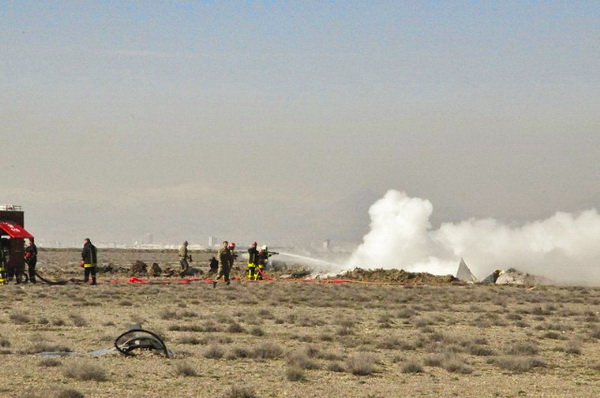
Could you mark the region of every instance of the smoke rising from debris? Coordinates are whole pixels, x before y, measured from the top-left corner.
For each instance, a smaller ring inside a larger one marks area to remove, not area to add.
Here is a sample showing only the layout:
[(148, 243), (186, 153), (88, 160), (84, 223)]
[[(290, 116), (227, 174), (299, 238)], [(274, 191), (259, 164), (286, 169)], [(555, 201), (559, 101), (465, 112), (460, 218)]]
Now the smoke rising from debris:
[(556, 282), (592, 285), (600, 285), (600, 216), (595, 208), (576, 214), (558, 212), (549, 218), (515, 227), (506, 225), (495, 219), (471, 219), (458, 223), (443, 223), (438, 230), (432, 230), (430, 220), (433, 210), (432, 202), (419, 198), (411, 198), (402, 192), (391, 190), (370, 207), (371, 229), (345, 265), (346, 270), (356, 267), (371, 268), (402, 268), (408, 271), (422, 271), (437, 274), (455, 274), (462, 256), (474, 274), (481, 279), (497, 269), (515, 268), (521, 271), (544, 277)]

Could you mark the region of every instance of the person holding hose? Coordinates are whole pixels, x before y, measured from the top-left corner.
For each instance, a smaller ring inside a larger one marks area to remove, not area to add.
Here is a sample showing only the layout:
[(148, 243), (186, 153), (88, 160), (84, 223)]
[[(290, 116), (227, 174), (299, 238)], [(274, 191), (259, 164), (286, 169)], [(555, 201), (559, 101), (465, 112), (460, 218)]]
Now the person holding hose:
[(257, 242), (253, 242), (249, 249), (248, 250), (249, 257), (248, 261), (248, 265), (247, 278), (251, 280), (255, 280), (256, 278), (256, 271), (258, 251), (257, 248)]

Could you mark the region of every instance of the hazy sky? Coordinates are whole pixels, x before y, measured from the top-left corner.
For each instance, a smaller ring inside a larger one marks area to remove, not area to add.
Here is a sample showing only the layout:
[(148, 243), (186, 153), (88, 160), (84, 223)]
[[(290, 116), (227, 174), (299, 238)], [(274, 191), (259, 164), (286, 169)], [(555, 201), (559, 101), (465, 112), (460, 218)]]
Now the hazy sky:
[(240, 241), (258, 240), (359, 239), (368, 231), (368, 206), (391, 188), (431, 200), (436, 222), (491, 216), (513, 223), (548, 216), (559, 210), (574, 211), (600, 206), (600, 2), (591, 1), (273, 1), (0, 1), (0, 202), (25, 205), (27, 228), (41, 239), (68, 241), (88, 236), (103, 241), (133, 241), (150, 231), (159, 242), (188, 240), (203, 243), (208, 235)]

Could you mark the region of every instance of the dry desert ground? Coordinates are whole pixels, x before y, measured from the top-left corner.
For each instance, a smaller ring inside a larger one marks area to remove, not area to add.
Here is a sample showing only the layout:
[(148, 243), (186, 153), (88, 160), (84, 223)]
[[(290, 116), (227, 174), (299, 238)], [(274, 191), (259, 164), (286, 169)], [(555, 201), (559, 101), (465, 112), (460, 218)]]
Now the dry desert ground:
[[(98, 287), (72, 283), (55, 287), (43, 283), (0, 286), (0, 357), (3, 375), (0, 397), (324, 397), (596, 397), (600, 395), (600, 289), (582, 287), (466, 285), (442, 285), (334, 284), (277, 280), (269, 282), (235, 281), (229, 286), (197, 282), (186, 284), (170, 283), (179, 279), (156, 278), (156, 284), (110, 283), (110, 279), (127, 280), (128, 274), (100, 274)], [(89, 351), (112, 346), (114, 338), (135, 322), (163, 337), (176, 358), (168, 359), (156, 354), (144, 353), (132, 358), (120, 355), (90, 356)], [(39, 273), (56, 278), (80, 277), (77, 251), (41, 251)], [(174, 252), (101, 251), (103, 264), (126, 267), (137, 260), (164, 263), (178, 261)], [(38, 353), (51, 351), (70, 352), (69, 356), (45, 357)], [(204, 266), (210, 253), (196, 253), (197, 262)]]

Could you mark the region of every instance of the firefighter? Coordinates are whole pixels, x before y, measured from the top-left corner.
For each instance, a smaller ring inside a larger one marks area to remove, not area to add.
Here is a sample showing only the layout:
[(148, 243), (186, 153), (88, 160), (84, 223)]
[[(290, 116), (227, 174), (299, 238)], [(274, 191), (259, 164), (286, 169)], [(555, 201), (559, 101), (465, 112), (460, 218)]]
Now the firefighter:
[(249, 257), (248, 261), (248, 265), (247, 278), (251, 280), (256, 280), (257, 272), (256, 274), (257, 259), (258, 253), (257, 246), (257, 242), (253, 242), (251, 246), (248, 250)]
[(188, 249), (188, 241), (184, 241), (182, 246), (180, 248), (178, 254), (180, 259), (180, 263), (182, 270), (182, 274), (189, 270), (189, 263), (188, 261), (192, 262), (192, 258), (190, 254), (189, 256)]
[(216, 288), (217, 282), (222, 276), (227, 285), (229, 285), (230, 281), (229, 277), (231, 268), (232, 256), (229, 247), (228, 241), (223, 241), (222, 246), (219, 250), (217, 254), (219, 265), (218, 273), (213, 284), (213, 288)]
[(238, 256), (235, 252), (236, 245), (234, 242), (230, 242), (228, 247), (231, 253), (230, 268), (230, 272), (233, 268), (233, 266)]
[(29, 245), (25, 248), (25, 252), (24, 256), (25, 258), (25, 262), (28, 266), (28, 270), (29, 280), (32, 283), (36, 283), (36, 272), (37, 256), (38, 252), (37, 247), (34, 242), (34, 238), (33, 237), (29, 239)]
[(263, 245), (259, 251), (257, 255), (257, 264), (258, 272), (257, 279), (262, 280), (263, 278), (263, 274), (265, 269), (266, 263), (269, 257), (268, 248), (266, 245)]
[(92, 244), (90, 239), (86, 238), (84, 241), (84, 245), (82, 250), (81, 257), (82, 257), (81, 264), (84, 269), (84, 282), (88, 284), (90, 276), (92, 277), (92, 286), (97, 284), (96, 278), (97, 254), (97, 248)]

